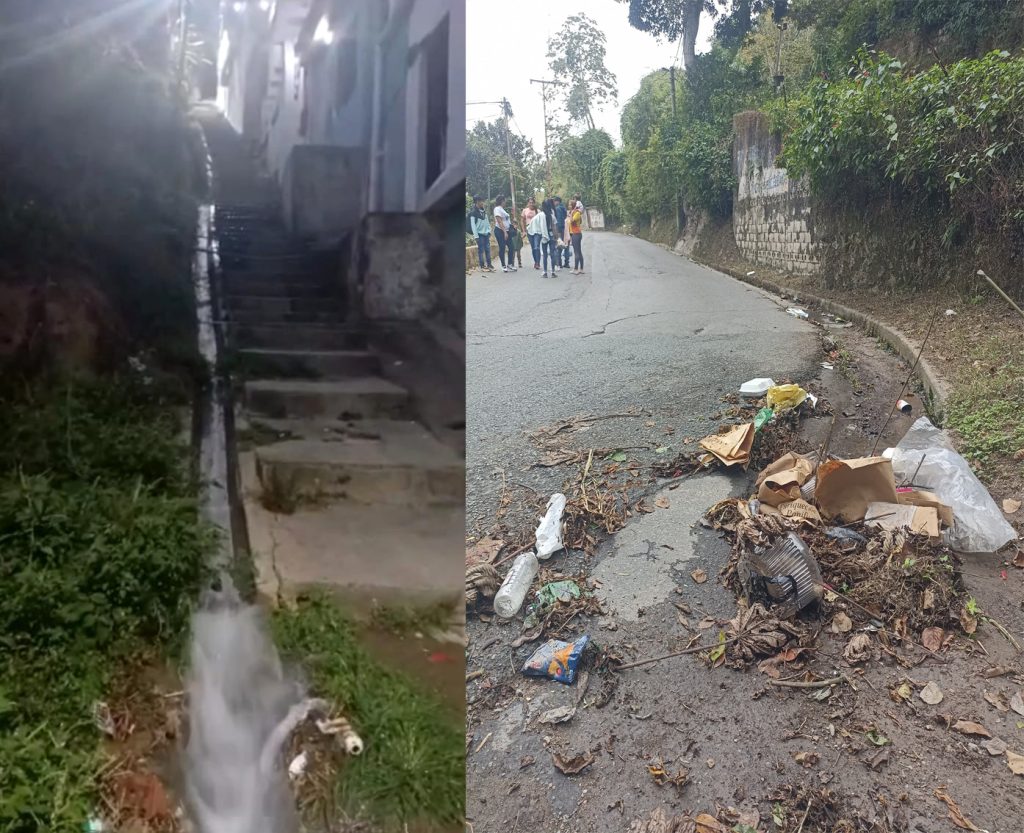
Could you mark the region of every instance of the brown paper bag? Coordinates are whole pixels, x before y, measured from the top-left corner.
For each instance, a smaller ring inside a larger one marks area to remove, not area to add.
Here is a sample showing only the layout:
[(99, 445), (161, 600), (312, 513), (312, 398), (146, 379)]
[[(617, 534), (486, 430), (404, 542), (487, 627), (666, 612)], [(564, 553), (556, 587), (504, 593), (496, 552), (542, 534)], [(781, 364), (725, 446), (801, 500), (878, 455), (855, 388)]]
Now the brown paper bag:
[(700, 441), (699, 445), (720, 460), (724, 465), (729, 466), (737, 464), (746, 465), (749, 461), (754, 435), (754, 427), (752, 423), (733, 426), (723, 433), (713, 435), (706, 437)]
[(801, 498), (800, 488), (814, 472), (814, 463), (808, 458), (793, 452), (789, 452), (765, 468), (758, 477), (758, 499), (764, 504), (775, 506)]
[(912, 532), (928, 535), (931, 540), (939, 541), (939, 515), (936, 507), (884, 502), (872, 502), (867, 508), (864, 519), (864, 524), (892, 530), (906, 528)]
[(798, 498), (779, 505), (778, 509), (782, 516), (788, 518), (793, 518), (804, 521), (816, 526), (821, 524), (822, 520), (820, 514), (816, 508), (801, 498)]
[(946, 528), (951, 528), (953, 524), (953, 513), (951, 507), (942, 503), (933, 493), (922, 490), (912, 490), (897, 493), (899, 504), (932, 507), (936, 509), (939, 519)]
[(824, 516), (831, 518), (838, 518), (845, 522), (862, 520), (869, 504), (875, 502), (898, 503), (891, 461), (881, 457), (840, 460), (828, 460), (818, 467), (818, 477), (815, 489), (815, 499)]

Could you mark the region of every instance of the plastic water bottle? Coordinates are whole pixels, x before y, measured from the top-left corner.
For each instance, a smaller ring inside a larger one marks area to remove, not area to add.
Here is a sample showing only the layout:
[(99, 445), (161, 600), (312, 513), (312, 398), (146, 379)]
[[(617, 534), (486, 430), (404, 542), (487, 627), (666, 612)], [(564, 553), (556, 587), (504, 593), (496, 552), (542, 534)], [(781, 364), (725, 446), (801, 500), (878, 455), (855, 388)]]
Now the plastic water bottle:
[(512, 618), (520, 610), (532, 582), (539, 569), (539, 562), (534, 552), (526, 552), (517, 557), (494, 598), (494, 611), (503, 618)]

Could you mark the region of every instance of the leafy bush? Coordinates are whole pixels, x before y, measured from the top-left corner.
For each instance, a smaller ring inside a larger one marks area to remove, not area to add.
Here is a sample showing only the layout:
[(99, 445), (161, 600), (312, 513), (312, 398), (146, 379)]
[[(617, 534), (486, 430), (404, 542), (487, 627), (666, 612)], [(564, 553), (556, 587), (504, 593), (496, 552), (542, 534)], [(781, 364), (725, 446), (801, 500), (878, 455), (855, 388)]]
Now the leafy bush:
[(900, 60), (862, 50), (848, 79), (815, 82), (793, 112), (793, 130), (784, 140), (783, 161), (793, 175), (808, 174), (813, 190), (840, 204), (852, 204), (895, 188), (902, 199), (948, 209), (947, 237), (965, 227), (1020, 235), (1024, 215), (1024, 59), (1012, 59), (1007, 52), (993, 52), (982, 58), (962, 60), (948, 67), (934, 66), (917, 74), (907, 74)]

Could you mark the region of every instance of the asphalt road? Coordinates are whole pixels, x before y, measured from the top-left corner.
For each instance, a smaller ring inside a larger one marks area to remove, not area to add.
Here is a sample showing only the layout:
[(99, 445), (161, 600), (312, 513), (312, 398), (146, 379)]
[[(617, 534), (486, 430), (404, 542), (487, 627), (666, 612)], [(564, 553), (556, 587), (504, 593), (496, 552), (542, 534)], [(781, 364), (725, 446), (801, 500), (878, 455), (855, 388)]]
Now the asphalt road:
[[(564, 472), (529, 467), (539, 456), (524, 433), (577, 414), (611, 414), (642, 406), (658, 424), (644, 440), (667, 445), (688, 434), (701, 436), (715, 429), (708, 417), (721, 408), (720, 397), (754, 376), (806, 378), (818, 367), (820, 348), (814, 327), (791, 316), (765, 293), (643, 240), (609, 232), (592, 232), (583, 236), (587, 273), (579, 277), (563, 270), (555, 280), (545, 280), (531, 266), (528, 248), (524, 250), (524, 268), (516, 273), (472, 274), (467, 280), (467, 530), (484, 530), (493, 516), (502, 484), (501, 474), (545, 492), (559, 488)], [(636, 443), (643, 419), (595, 422), (594, 445), (619, 446)]]

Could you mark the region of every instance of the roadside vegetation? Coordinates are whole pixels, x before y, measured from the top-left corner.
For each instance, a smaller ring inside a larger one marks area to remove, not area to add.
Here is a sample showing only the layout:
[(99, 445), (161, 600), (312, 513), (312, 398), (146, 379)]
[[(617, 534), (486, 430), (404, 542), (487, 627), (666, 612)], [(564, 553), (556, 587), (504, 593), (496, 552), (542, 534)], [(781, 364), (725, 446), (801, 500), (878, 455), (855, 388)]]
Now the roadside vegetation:
[[(341, 817), (369, 819), (386, 831), (459, 829), (465, 808), (465, 744), (463, 722), (449, 709), (401, 673), (376, 660), (359, 639), (359, 626), (347, 618), (331, 600), (320, 597), (300, 601), (295, 610), (278, 609), (273, 618), (274, 637), (283, 655), (298, 658), (309, 672), (314, 693), (338, 704), (367, 744), (362, 755), (346, 762), (321, 787), (321, 794), (309, 803), (318, 810), (331, 806), (341, 811)], [(399, 624), (413, 626), (408, 614), (388, 616)]]
[[(102, 707), (137, 669), (175, 662), (187, 640), (189, 617), (214, 537), (199, 521), (189, 450), (189, 409), (202, 375), (196, 354), (189, 266), (202, 167), (170, 63), (168, 21), (85, 0), (70, 11), (63, 2), (17, 0), (5, 6), (0, 85), (0, 399), (0, 676), (0, 832), (45, 830), (78, 833), (102, 808), (109, 770)], [(101, 29), (88, 22), (101, 12), (108, 25)]]
[(139, 375), (28, 386), (0, 400), (0, 428), (6, 438), (0, 457), (0, 644), (0, 831), (79, 830), (98, 805), (103, 736), (93, 720), (95, 706), (106, 699), (118, 669), (151, 657), (177, 658), (188, 631), (188, 617), (203, 575), (203, 565), (213, 538), (199, 523), (187, 455), (175, 414), (181, 401), (170, 399)]

